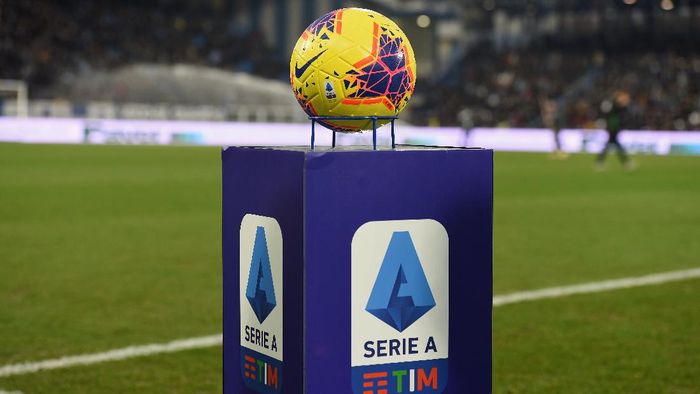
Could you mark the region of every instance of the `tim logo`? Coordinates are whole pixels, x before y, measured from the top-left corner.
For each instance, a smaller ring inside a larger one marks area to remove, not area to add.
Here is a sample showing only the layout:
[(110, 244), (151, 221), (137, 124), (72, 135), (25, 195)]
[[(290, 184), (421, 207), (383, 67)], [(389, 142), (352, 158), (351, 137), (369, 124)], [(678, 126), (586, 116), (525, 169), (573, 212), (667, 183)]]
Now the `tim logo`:
[(279, 390), (280, 386), (279, 383), (279, 369), (275, 366), (261, 359), (257, 359), (248, 355), (244, 355), (243, 359), (244, 371), (244, 377), (256, 384), (271, 388), (272, 389)]
[(258, 393), (275, 394), (281, 392), (283, 379), (283, 283), (283, 266), (282, 262), (283, 240), (280, 226), (274, 218), (248, 214), (242, 220), (240, 231), (240, 334), (241, 356), (240, 360), (241, 374), (247, 387)]
[(263, 323), (267, 317), (276, 305), (275, 291), (274, 287), (264, 226), (257, 226), (249, 275), (247, 285), (246, 296), (259, 322)]
[(362, 394), (390, 394), (389, 387), (393, 387), (392, 393), (436, 392), (438, 389), (439, 376), (437, 367), (433, 367), (428, 370), (422, 368), (412, 369), (402, 369), (387, 371), (362, 373), (363, 382), (362, 384), (363, 390)]
[(393, 234), (384, 258), (367, 305), (366, 310), (400, 332), (402, 332), (436, 305), (432, 293), (410, 235), (407, 231), (393, 232)]
[(449, 338), (449, 241), (447, 232), (441, 224), (433, 219), (368, 222), (356, 231), (352, 243), (351, 287), (353, 294), (351, 309), (351, 359), (353, 392), (357, 394), (442, 393), (447, 385)]

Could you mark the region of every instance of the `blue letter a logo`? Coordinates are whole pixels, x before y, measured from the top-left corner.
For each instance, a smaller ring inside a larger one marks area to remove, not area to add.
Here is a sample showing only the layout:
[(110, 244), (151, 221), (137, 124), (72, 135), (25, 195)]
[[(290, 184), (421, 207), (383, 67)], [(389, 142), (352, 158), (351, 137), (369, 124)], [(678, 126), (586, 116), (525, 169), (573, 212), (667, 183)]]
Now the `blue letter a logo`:
[(369, 299), (366, 307), (367, 311), (399, 331), (402, 332), (435, 306), (436, 304), (410, 235), (407, 231), (393, 233)]
[(258, 226), (256, 232), (251, 263), (246, 290), (246, 296), (260, 323), (262, 323), (276, 306), (276, 301), (268, 250), (264, 227)]

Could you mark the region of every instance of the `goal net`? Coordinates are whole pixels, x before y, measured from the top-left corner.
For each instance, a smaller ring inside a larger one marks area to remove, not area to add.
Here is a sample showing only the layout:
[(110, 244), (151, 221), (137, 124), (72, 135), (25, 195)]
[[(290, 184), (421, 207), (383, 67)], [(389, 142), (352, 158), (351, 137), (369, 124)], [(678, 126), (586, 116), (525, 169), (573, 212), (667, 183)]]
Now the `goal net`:
[(28, 106), (28, 91), (26, 82), (17, 80), (8, 80), (0, 79), (0, 116), (8, 116), (27, 117), (29, 111)]

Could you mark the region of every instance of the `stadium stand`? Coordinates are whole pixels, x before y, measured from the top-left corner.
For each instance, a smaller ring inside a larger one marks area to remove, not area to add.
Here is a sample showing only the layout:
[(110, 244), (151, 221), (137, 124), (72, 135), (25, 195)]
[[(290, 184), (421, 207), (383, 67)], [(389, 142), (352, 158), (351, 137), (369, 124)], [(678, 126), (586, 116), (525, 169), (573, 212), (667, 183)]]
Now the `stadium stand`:
[(226, 9), (227, 2), (182, 2), (165, 0), (142, 2), (133, 1), (115, 2), (100, 0), (87, 2), (71, 0), (56, 2), (47, 0), (0, 2), (2, 17), (0, 36), (4, 38), (0, 44), (0, 73), (4, 78), (27, 80), (33, 96), (46, 97), (53, 96), (55, 83), (70, 84), (78, 74), (94, 69), (101, 70), (137, 63), (182, 63), (220, 67), (248, 72), (267, 77), (277, 77), (287, 74), (286, 64), (275, 60), (259, 31), (243, 29), (231, 19)]
[[(29, 114), (33, 116), (81, 116), (227, 120), (302, 120), (286, 90), (287, 65), (278, 43), (274, 49), (259, 28), (236, 19), (233, 1), (200, 2), (183, 0), (162, 0), (141, 2), (18, 0), (0, 3), (0, 78), (26, 81), (30, 94)], [(542, 99), (555, 100), (564, 127), (583, 128), (597, 127), (602, 108), (615, 90), (624, 90), (633, 97), (624, 123), (631, 128), (665, 130), (700, 130), (700, 49), (695, 38), (700, 32), (700, 5), (694, 0), (674, 11), (664, 11), (654, 2), (641, 2), (632, 8), (622, 2), (557, 2), (556, 7), (543, 1), (521, 2), (508, 0), (497, 2), (466, 2), (460, 3), (469, 27), (469, 36), (482, 38), (468, 50), (456, 44), (446, 56), (452, 63), (423, 74), (421, 67), (415, 98), (404, 118), (416, 124), (460, 125), (468, 129), (475, 126), (542, 127)], [(231, 71), (252, 74), (269, 79), (251, 80), (249, 90), (229, 89), (229, 96), (216, 87), (231, 85), (201, 83), (205, 76), (220, 75), (225, 71), (230, 82), (240, 77)], [(278, 99), (249, 99), (246, 107), (235, 99), (270, 85), (276, 92), (261, 95)], [(1, 107), (5, 114), (17, 114), (16, 105), (8, 99)], [(390, 7), (400, 3), (369, 1), (368, 5)], [(428, 9), (429, 2), (413, 2)], [(199, 67), (182, 76), (187, 67)], [(411, 34), (432, 34), (427, 30)]]
[(528, 48), (498, 53), (486, 44), (466, 54), (459, 72), (460, 79), (457, 83), (437, 85), (428, 90), (429, 96), (417, 119), (435, 118), (443, 125), (469, 124), (479, 126), (538, 127), (542, 126), (539, 106), (541, 96), (559, 101), (566, 127), (591, 128), (599, 117), (601, 106), (617, 90), (627, 91), (633, 98), (626, 124), (630, 127), (663, 130), (684, 130), (700, 128), (700, 55), (696, 53), (681, 55), (671, 51), (665, 52), (645, 51), (621, 52), (544, 50), (540, 48)]

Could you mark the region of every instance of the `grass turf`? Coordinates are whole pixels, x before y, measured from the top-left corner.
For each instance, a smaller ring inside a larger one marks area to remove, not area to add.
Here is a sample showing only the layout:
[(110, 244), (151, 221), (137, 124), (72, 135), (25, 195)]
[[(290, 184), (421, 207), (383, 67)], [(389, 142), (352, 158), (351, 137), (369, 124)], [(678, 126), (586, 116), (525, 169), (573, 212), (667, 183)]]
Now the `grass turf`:
[[(0, 365), (216, 333), (220, 332), (221, 320), (219, 153), (217, 148), (93, 146), (0, 145)], [(689, 157), (640, 157), (640, 170), (628, 174), (612, 161), (608, 172), (594, 173), (591, 155), (575, 155), (564, 161), (551, 161), (539, 154), (498, 153), (496, 157), (494, 289), (498, 293), (651, 273), (700, 266), (700, 159)], [(700, 280), (509, 306), (494, 310), (494, 393), (608, 392), (691, 393), (700, 388), (700, 345), (696, 338), (700, 325)], [(30, 393), (221, 392), (220, 347), (5, 378), (0, 378), (0, 389)]]

